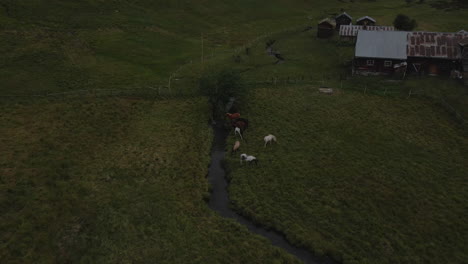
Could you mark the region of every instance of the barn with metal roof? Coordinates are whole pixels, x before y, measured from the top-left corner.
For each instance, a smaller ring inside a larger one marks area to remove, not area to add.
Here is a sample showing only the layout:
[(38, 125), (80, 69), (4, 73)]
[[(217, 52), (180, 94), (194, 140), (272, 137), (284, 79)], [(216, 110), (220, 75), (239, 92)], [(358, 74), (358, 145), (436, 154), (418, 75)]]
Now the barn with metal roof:
[(393, 73), (397, 67), (394, 65), (400, 65), (407, 60), (406, 46), (407, 44), (407, 32), (395, 31), (374, 31), (358, 30), (357, 40), (355, 48), (355, 56), (353, 64), (353, 73)]
[(468, 33), (460, 32), (455, 33), (435, 32), (409, 32), (407, 38), (407, 52), (408, 60), (411, 66), (410, 70), (420, 74), (427, 73), (432, 75), (436, 75), (449, 72), (460, 68), (462, 63), (462, 57), (463, 43), (468, 42)]

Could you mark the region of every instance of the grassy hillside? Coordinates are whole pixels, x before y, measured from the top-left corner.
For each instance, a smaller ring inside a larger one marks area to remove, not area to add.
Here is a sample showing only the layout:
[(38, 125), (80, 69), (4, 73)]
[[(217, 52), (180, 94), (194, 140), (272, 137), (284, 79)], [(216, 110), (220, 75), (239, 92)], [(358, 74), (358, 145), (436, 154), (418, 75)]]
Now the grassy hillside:
[[(230, 194), (236, 208), (257, 222), (271, 226), (285, 233), (290, 240), (299, 245), (303, 245), (320, 254), (329, 254), (345, 263), (462, 263), (468, 258), (467, 224), (465, 220), (468, 210), (465, 202), (467, 198), (468, 140), (444, 110), (425, 100), (411, 100), (374, 96), (342, 90), (331, 96), (318, 93), (316, 88), (308, 86), (272, 89), (257, 89), (252, 96), (249, 108), (244, 110), (244, 117), (249, 118), (251, 125), (245, 136), (248, 142), (243, 145), (241, 152), (258, 157), (260, 161), (258, 167), (239, 166), (238, 156), (230, 158), (231, 177)], [(263, 137), (271, 133), (277, 136), (279, 144), (263, 148)]]
[(211, 134), (203, 116), (207, 109), (204, 97), (196, 99), (153, 101), (126, 99), (94, 99), (66, 101), (38, 101), (28, 104), (5, 104), (0, 115), (0, 143), (0, 257), (3, 263), (57, 263), (80, 262), (107, 263), (146, 263), (156, 261), (160, 263), (222, 263), (229, 258), (231, 263), (260, 262), (273, 260), (295, 263), (294, 259), (282, 251), (274, 248), (266, 240), (251, 234), (239, 224), (223, 219), (208, 209), (203, 199), (209, 197), (206, 177)]
[[(96, 262), (224, 263), (295, 262), (290, 256), (247, 232), (245, 228), (216, 216), (202, 200), (208, 196), (208, 184), (205, 178), (211, 134), (205, 123), (208, 115), (204, 98), (157, 100), (83, 98), (70, 100), (43, 100), (15, 103), (2, 101), (0, 119), (0, 259), (7, 263)], [(466, 140), (443, 112), (428, 102), (374, 97), (348, 93), (324, 98), (305, 88), (279, 90), (258, 89), (250, 101), (249, 117), (252, 121), (246, 152), (259, 153), (262, 165), (258, 170), (236, 168), (238, 160), (230, 160), (234, 169), (231, 192), (237, 208), (257, 221), (284, 231), (291, 241), (351, 263), (400, 262), (404, 263), (457, 262), (466, 258), (464, 223), (466, 193), (461, 192), (466, 180)], [(86, 89), (143, 88), (166, 85), (171, 74), (180, 69), (172, 84), (185, 92), (196, 90), (196, 82), (183, 82), (184, 76), (197, 78), (202, 69), (226, 67), (241, 69), (248, 82), (272, 77), (305, 76), (337, 86), (338, 75), (348, 70), (341, 66), (352, 56), (352, 46), (337, 46), (337, 41), (315, 40), (315, 31), (269, 34), (287, 28), (303, 29), (323, 18), (345, 10), (355, 18), (365, 15), (373, 16), (381, 24), (390, 24), (397, 13), (404, 13), (418, 20), (420, 30), (459, 31), (468, 16), (467, 9), (445, 10), (431, 7), (437, 0), (427, 0), (425, 4), (407, 4), (403, 0), (382, 1), (254, 0), (227, 1), (201, 0), (190, 1), (134, 0), (103, 1), (99, 0), (0, 0), (0, 94), (35, 94)], [(275, 66), (271, 57), (265, 55), (264, 44), (268, 38), (278, 39), (275, 46), (288, 60)], [(265, 133), (278, 134), (281, 144), (265, 153), (261, 148), (261, 139)], [(233, 49), (267, 35), (250, 45), (251, 55), (242, 54), (240, 63), (233, 61)], [(452, 96), (458, 106), (466, 107), (465, 90), (457, 88), (458, 93)], [(442, 80), (426, 79), (424, 85), (446, 85)], [(405, 88), (422, 87), (417, 79), (404, 84)], [(202, 41), (205, 65), (201, 65)]]
[(430, 0), (425, 4), (408, 4), (399, 0), (380, 2), (361, 1), (349, 2), (336, 0), (327, 2), (291, 0), (222, 1), (202, 0), (185, 2), (181, 1), (160, 1), (138, 0), (107, 1), (89, 0), (85, 1), (57, 0), (45, 1), (3, 0), (0, 5), (0, 52), (3, 57), (0, 63), (1, 94), (27, 94), (82, 89), (144, 87), (167, 84), (169, 75), (187, 63), (194, 62), (189, 71), (200, 71), (201, 41), (203, 35), (204, 56), (208, 58), (215, 56), (229, 56), (230, 50), (268, 32), (274, 32), (284, 28), (313, 26), (321, 18), (339, 13), (342, 8), (355, 17), (370, 15), (376, 18), (380, 24), (390, 24), (397, 13), (404, 13), (416, 18), (422, 30), (433, 30), (452, 31), (459, 30), (467, 14), (466, 9), (446, 11), (432, 8)]
[(296, 16), (303, 16), (304, 12), (296, 5), (290, 5), (284, 1), (258, 1), (254, 3), (243, 1), (232, 3), (228, 1), (193, 1), (187, 2), (173, 1), (96, 1), (2, 1), (0, 8), (0, 53), (6, 55), (0, 66), (0, 79), (3, 84), (0, 92), (12, 94), (37, 93), (49, 91), (63, 91), (77, 89), (139, 87), (153, 86), (157, 84), (166, 84), (170, 73), (192, 60), (200, 60), (201, 52), (201, 35), (203, 34), (206, 56), (229, 49), (244, 42), (262, 32), (274, 29), (279, 26), (290, 25), (297, 22)]

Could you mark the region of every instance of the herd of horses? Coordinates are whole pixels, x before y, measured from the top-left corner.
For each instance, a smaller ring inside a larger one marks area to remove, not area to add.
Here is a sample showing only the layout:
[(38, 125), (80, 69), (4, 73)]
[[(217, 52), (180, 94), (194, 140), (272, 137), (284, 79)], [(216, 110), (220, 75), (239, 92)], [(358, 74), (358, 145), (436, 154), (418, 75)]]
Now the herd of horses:
[[(244, 141), (243, 134), (246, 129), (247, 129), (249, 124), (247, 119), (241, 117), (240, 113), (226, 113), (226, 117), (230, 120), (230, 125), (234, 130), (234, 136), (239, 136), (242, 141)], [(240, 162), (242, 166), (244, 160), (248, 164), (253, 164), (258, 165), (258, 159), (254, 156), (244, 153), (240, 155)], [(268, 146), (267, 145), (277, 141), (276, 137), (271, 134), (264, 137), (264, 147)], [(234, 144), (231, 150), (231, 154), (236, 153), (240, 148), (240, 141), (237, 140)]]

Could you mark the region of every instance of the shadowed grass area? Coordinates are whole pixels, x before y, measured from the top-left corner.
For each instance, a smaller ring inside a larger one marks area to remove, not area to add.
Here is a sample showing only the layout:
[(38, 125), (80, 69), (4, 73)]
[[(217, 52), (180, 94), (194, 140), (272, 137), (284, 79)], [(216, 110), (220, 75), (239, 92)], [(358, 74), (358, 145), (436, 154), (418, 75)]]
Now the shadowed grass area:
[(133, 262), (186, 263), (221, 263), (228, 259), (231, 263), (268, 262), (274, 259), (280, 262), (295, 263), (295, 259), (281, 250), (272, 247), (266, 239), (250, 234), (246, 228), (232, 221), (223, 219), (211, 211), (203, 200), (209, 197), (206, 175), (211, 141), (211, 128), (207, 125), (203, 114), (208, 110), (205, 98), (152, 101), (128, 99), (89, 99), (85, 100), (51, 101), (38, 101), (25, 104), (6, 104), (0, 115), (0, 140), (2, 147), (0, 151), (0, 257), (4, 263), (92, 262), (99, 263)]
[[(245, 134), (248, 143), (243, 144), (241, 152), (258, 157), (260, 166), (240, 167), (238, 156), (230, 158), (231, 177), (230, 196), (236, 209), (258, 222), (275, 228), (287, 234), (288, 239), (298, 245), (302, 245), (320, 254), (328, 254), (345, 263), (462, 263), (467, 257), (467, 225), (465, 219), (468, 209), (465, 203), (467, 199), (468, 141), (464, 134), (444, 111), (425, 100), (388, 98), (345, 91), (341, 91), (331, 96), (320, 94), (314, 87), (293, 87), (278, 89), (256, 89), (244, 116), (250, 120), (251, 126)], [(263, 148), (263, 137), (271, 133), (278, 137), (278, 144)]]

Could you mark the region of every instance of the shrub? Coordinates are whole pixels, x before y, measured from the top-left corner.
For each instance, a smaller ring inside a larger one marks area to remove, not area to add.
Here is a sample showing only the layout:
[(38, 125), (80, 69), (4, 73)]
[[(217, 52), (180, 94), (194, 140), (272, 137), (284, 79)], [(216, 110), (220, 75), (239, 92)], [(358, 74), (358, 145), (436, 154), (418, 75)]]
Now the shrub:
[(216, 115), (224, 113), (226, 106), (232, 97), (236, 98), (237, 101), (241, 100), (246, 97), (247, 90), (245, 85), (239, 73), (229, 69), (225, 69), (218, 72), (211, 72), (204, 74), (200, 79), (199, 86), (202, 94), (209, 97), (210, 102), (213, 108), (213, 117), (216, 117)]
[(398, 14), (393, 23), (396, 29), (407, 31), (411, 31), (412, 30), (417, 26), (417, 22), (413, 19), (411, 19), (407, 16), (402, 14)]

